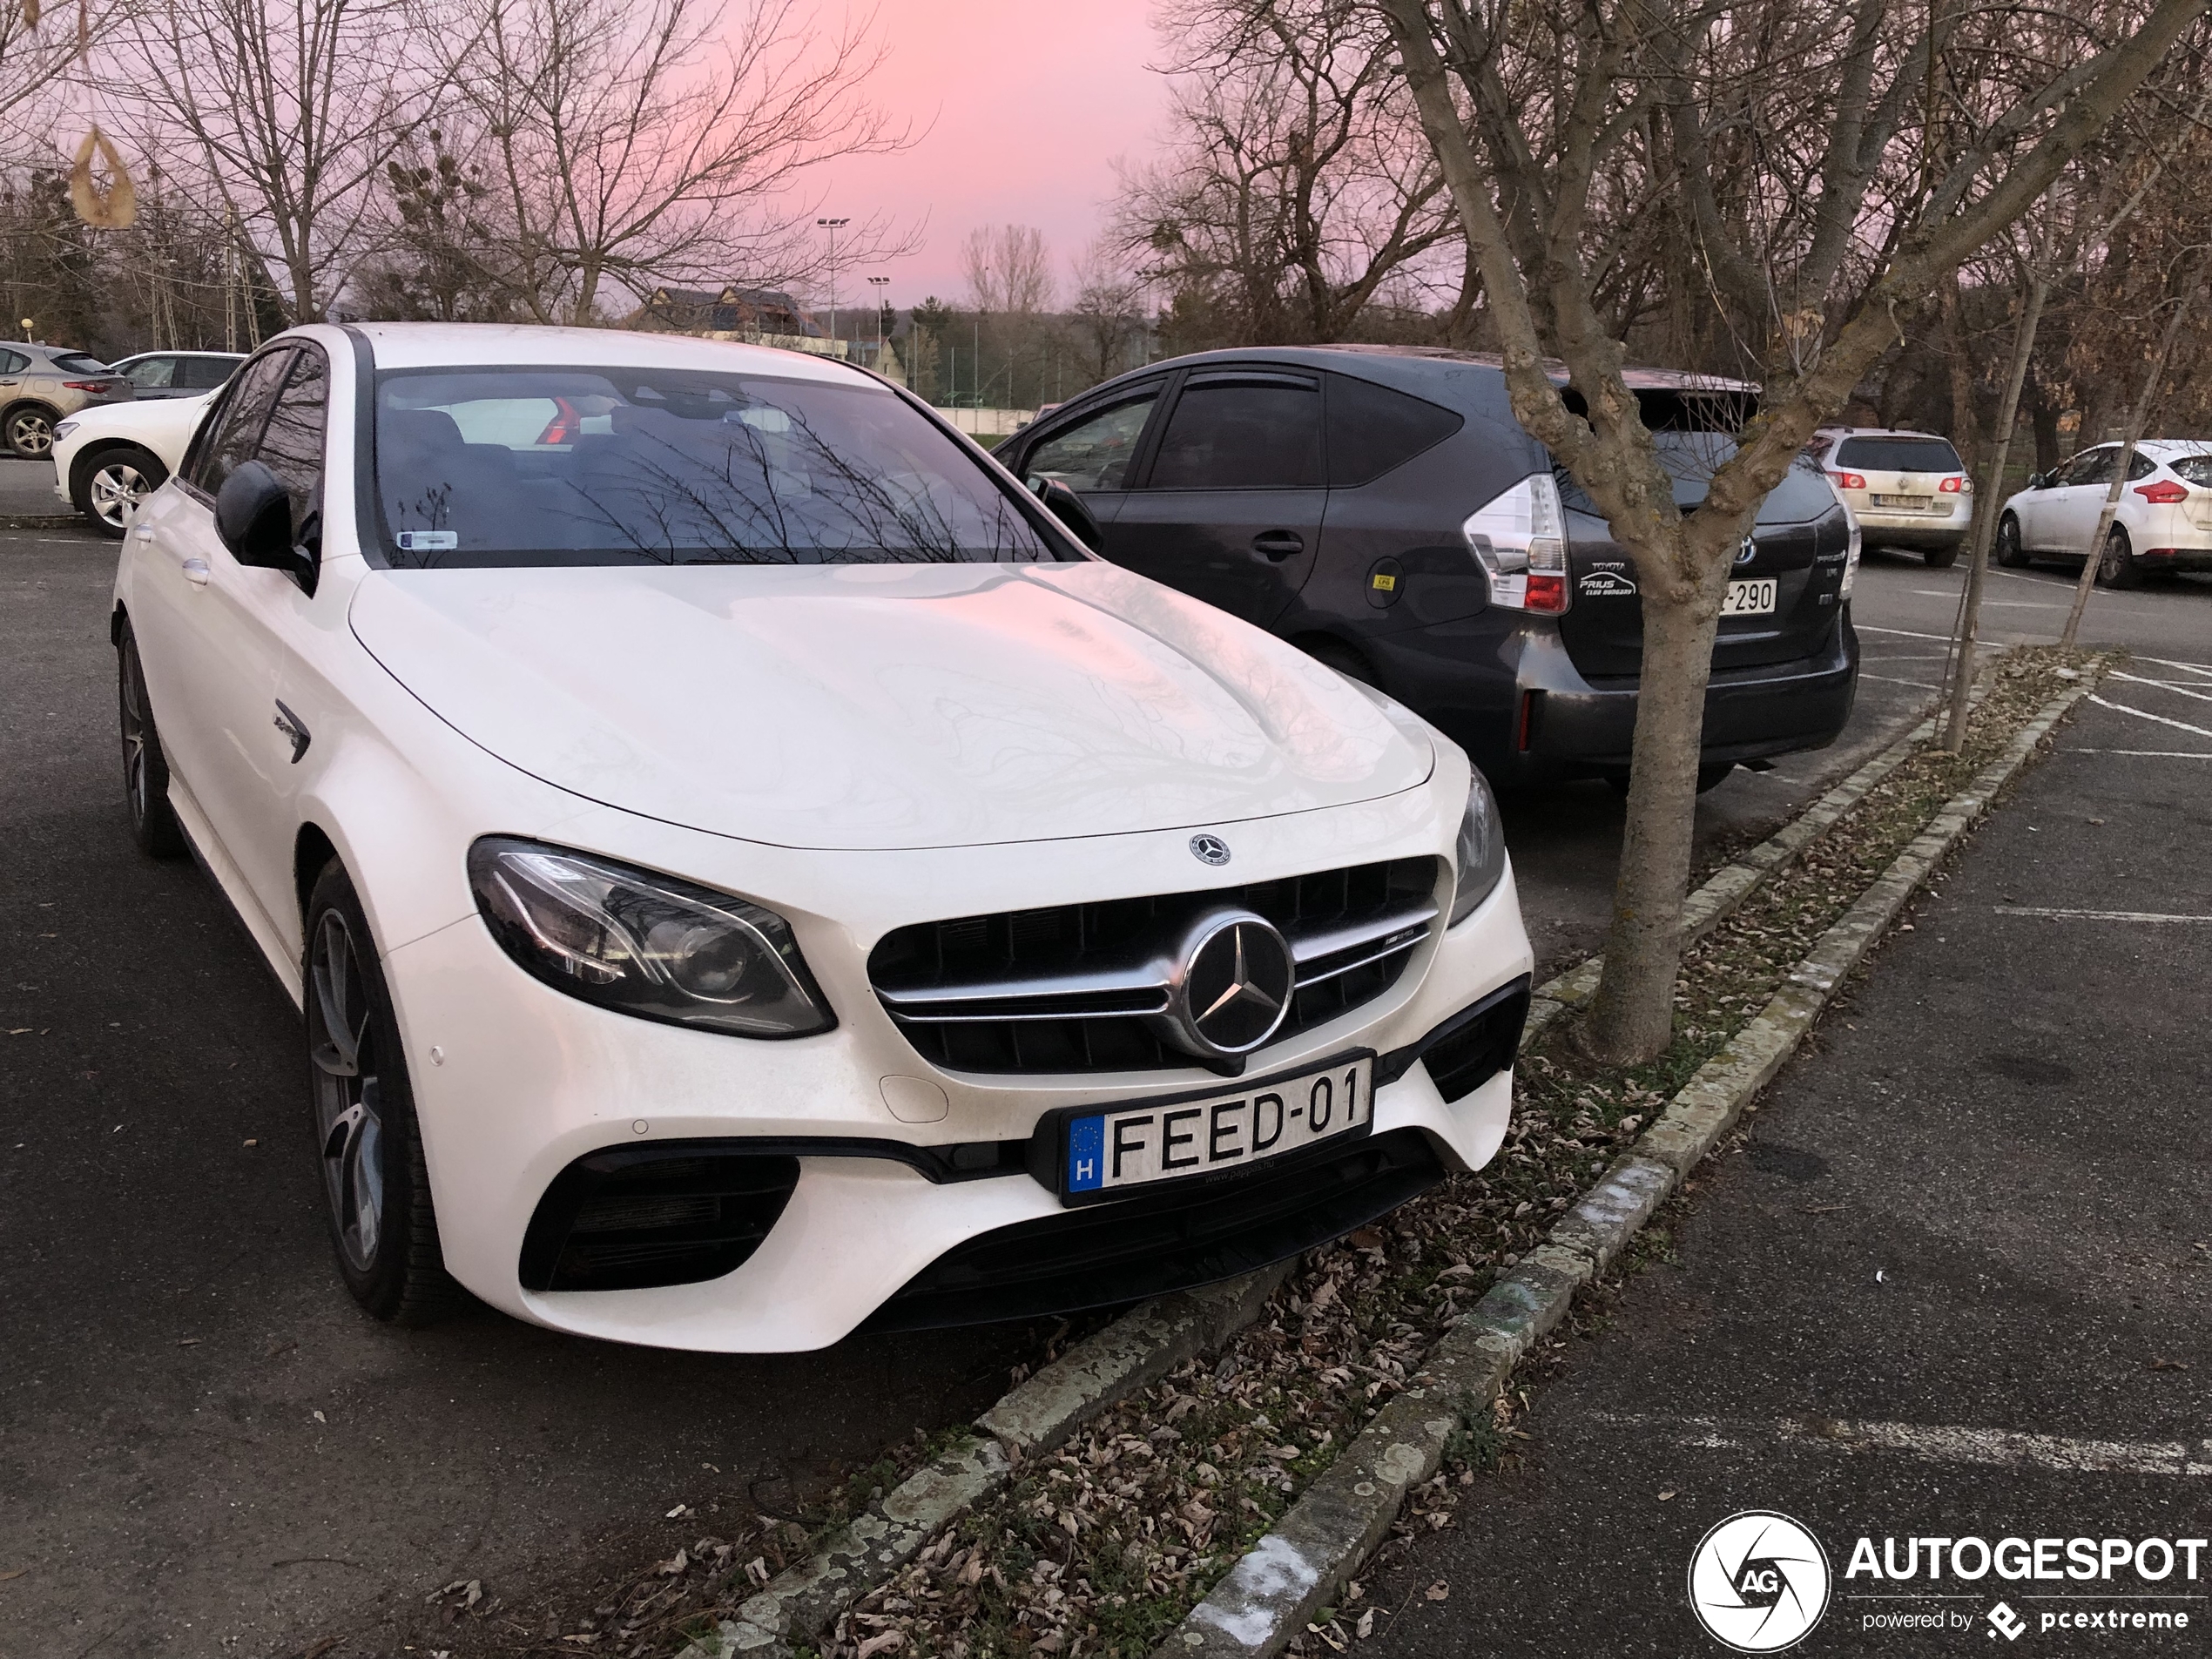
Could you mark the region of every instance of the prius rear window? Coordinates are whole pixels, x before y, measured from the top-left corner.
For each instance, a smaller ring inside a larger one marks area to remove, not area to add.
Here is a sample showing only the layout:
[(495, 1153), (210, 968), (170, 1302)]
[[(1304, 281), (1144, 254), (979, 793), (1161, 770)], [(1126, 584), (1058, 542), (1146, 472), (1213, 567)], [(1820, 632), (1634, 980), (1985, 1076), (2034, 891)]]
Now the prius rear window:
[(710, 563), (1027, 563), (1081, 556), (1045, 536), (1020, 501), (948, 435), (887, 388), (765, 376), (652, 369), (526, 368), (384, 372), (376, 381), (375, 479), (388, 562), (399, 568)]

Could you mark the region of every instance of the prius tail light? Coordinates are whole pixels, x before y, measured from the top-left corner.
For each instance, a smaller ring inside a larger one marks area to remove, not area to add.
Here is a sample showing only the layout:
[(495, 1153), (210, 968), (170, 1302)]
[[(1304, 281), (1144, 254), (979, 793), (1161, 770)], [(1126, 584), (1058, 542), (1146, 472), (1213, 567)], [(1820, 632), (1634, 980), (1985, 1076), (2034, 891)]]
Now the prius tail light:
[(1554, 479), (1548, 471), (1524, 477), (1472, 514), (1462, 524), (1463, 536), (1487, 577), (1491, 603), (1503, 608), (1557, 616), (1569, 608), (1564, 512)]

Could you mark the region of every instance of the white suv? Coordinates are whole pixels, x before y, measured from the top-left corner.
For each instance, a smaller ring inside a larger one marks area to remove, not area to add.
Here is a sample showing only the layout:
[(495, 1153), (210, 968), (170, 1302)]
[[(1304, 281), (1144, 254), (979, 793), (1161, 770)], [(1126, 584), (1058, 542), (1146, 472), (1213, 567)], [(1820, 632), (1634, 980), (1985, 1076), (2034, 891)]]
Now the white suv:
[[(2212, 570), (2212, 442), (2148, 439), (2138, 445), (2111, 530), (2099, 556), (2098, 583), (2120, 589), (2137, 587), (2148, 573)], [(2006, 502), (1997, 530), (1996, 557), (2007, 567), (2022, 568), (2044, 556), (2075, 563), (2086, 558), (2116, 469), (2121, 446), (2109, 442), (2084, 450), (2049, 473), (2031, 475), (2027, 487)]]
[(1858, 524), (1865, 550), (1890, 548), (1920, 551), (1931, 567), (1952, 565), (1972, 526), (1973, 487), (1952, 442), (1939, 435), (1894, 429), (1830, 428), (1818, 430), (1804, 451), (1823, 467)]

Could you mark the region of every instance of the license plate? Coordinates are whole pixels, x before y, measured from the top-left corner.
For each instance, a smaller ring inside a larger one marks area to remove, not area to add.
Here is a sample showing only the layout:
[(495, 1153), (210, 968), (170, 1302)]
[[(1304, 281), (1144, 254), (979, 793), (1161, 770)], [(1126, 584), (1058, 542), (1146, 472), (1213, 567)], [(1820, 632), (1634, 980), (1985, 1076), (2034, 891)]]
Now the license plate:
[(1371, 1127), (1372, 1055), (1339, 1058), (1325, 1068), (1227, 1089), (1076, 1114), (1064, 1123), (1062, 1197), (1069, 1204), (1086, 1202), (1136, 1187), (1239, 1169), (1325, 1141), (1363, 1134)]
[(1777, 607), (1778, 585), (1776, 578), (1730, 581), (1722, 609), (1722, 616), (1734, 616), (1770, 614)]
[(1902, 510), (1926, 510), (1932, 504), (1932, 497), (1921, 496), (1874, 494), (1869, 497), (1872, 507)]

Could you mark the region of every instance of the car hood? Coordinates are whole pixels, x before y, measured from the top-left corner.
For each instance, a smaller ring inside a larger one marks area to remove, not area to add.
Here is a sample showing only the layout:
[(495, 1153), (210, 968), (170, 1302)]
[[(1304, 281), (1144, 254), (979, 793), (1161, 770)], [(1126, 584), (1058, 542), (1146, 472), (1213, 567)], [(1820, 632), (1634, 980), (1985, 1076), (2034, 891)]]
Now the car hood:
[(703, 830), (795, 847), (883, 850), (1014, 842), (1202, 826), (1349, 805), (1420, 785), (1434, 765), (1427, 729), (1275, 638), (1210, 607), (1110, 565), (471, 569), (374, 572), (363, 579), (351, 605), (352, 629), (365, 648), (416, 698), (482, 748), (547, 782), (605, 805)]
[(68, 439), (74, 448), (93, 440), (125, 439), (142, 444), (159, 456), (173, 471), (213, 395), (212, 392), (185, 398), (132, 401), (89, 408), (69, 417), (72, 428)]

